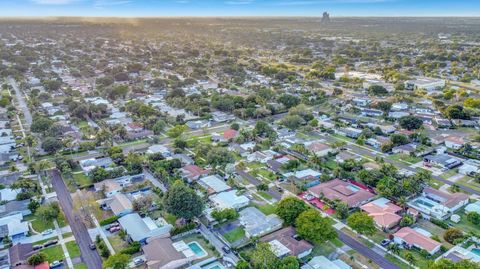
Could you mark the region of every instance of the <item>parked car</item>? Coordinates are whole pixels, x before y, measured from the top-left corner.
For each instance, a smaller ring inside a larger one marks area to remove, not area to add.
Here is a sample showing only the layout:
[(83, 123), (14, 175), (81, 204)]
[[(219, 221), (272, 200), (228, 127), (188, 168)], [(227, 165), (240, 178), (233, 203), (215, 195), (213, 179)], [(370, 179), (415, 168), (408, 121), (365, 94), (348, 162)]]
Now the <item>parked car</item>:
[(114, 232), (118, 232), (120, 229), (120, 227), (116, 226), (118, 227), (114, 227), (110, 228), (109, 232), (114, 233)]
[(53, 233), (53, 229), (48, 229), (44, 231), (43, 230), (42, 235), (45, 235), (43, 236), (51, 234)]
[(63, 263), (63, 260), (57, 260), (59, 261), (55, 261), (50, 264), (50, 268), (58, 267), (62, 265), (63, 265), (64, 261)]
[(33, 245), (32, 249), (33, 247), (33, 250), (38, 250), (43, 248), (43, 246), (41, 245)]
[(223, 246), (222, 249), (224, 252), (228, 254), (229, 252), (230, 254), (230, 248), (226, 247), (228, 246)]
[(137, 266), (143, 264), (145, 261), (141, 258), (136, 258), (135, 260), (134, 258), (134, 262), (133, 260), (135, 266)]
[(49, 246), (54, 245), (58, 243), (58, 240), (50, 240), (46, 242), (43, 244), (44, 249), (45, 248)]
[(96, 249), (96, 245), (94, 243), (90, 243), (89, 246), (89, 247), (91, 250), (95, 250)]
[(385, 247), (389, 245), (391, 242), (391, 240), (387, 239), (383, 239), (385, 240), (382, 240), (380, 244), (381, 244), (381, 246)]

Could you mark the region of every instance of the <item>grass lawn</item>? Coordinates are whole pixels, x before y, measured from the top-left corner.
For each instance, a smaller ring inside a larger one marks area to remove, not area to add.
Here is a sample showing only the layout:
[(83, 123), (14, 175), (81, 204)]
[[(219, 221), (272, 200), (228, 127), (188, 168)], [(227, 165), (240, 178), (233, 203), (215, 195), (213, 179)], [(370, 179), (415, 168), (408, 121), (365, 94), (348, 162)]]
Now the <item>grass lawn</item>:
[(432, 178), (428, 183), (429, 186), (433, 188), (438, 190), (440, 187), (444, 185), (444, 183)]
[(456, 175), (458, 171), (458, 169), (451, 169), (440, 175), (441, 178), (447, 179), (451, 177), (452, 176)]
[(71, 258), (78, 257), (81, 255), (80, 249), (79, 248), (77, 242), (73, 241), (70, 241), (66, 243), (66, 247), (68, 251)]
[(147, 143), (147, 139), (142, 139), (140, 140), (136, 140), (123, 143), (118, 145), (118, 146), (124, 148), (122, 147), (126, 147), (134, 145), (138, 145), (142, 144)]
[(92, 184), (92, 180), (86, 175), (82, 172), (78, 172), (80, 173), (74, 173), (73, 176), (74, 181), (80, 186), (87, 186)]
[(121, 250), (126, 248), (127, 246), (128, 248), (128, 244), (124, 241), (117, 235), (112, 235), (114, 236), (109, 236), (108, 239), (112, 246), (115, 251), (118, 252)]
[(51, 247), (49, 247), (41, 250), (39, 251), (46, 254), (48, 258), (48, 262), (50, 263), (57, 260), (63, 260), (64, 258), (64, 254), (62, 249), (60, 245), (56, 245)]
[(246, 163), (246, 166), (251, 170), (261, 169), (265, 167), (262, 163), (256, 162), (248, 162), (250, 163)]
[(322, 255), (327, 257), (336, 250), (337, 246), (331, 242), (329, 241), (328, 241), (321, 244), (316, 244), (313, 249), (311, 254), (309, 254), (313, 257)]
[(258, 169), (252, 170), (249, 172), (252, 176), (257, 177), (264, 178), (270, 181), (272, 181), (276, 180), (276, 176), (275, 173), (264, 168), (262, 168)]
[(331, 159), (329, 160), (326, 162), (325, 161), (325, 166), (331, 170), (334, 170), (338, 165), (336, 161)]
[(461, 185), (472, 188), (473, 189), (477, 191), (480, 191), (480, 184), (475, 181), (476, 180), (470, 177), (466, 176), (457, 180), (456, 183), (457, 185)]
[(407, 162), (412, 164), (417, 163), (423, 160), (419, 157), (416, 157), (405, 154), (397, 153), (399, 154), (392, 154), (387, 157), (393, 160), (403, 162)]
[(394, 256), (390, 254), (386, 254), (385, 257), (387, 260), (393, 263), (398, 266), (402, 269), (411, 269), (411, 267), (400, 260)]
[(174, 215), (170, 214), (167, 212), (166, 211), (163, 215), (164, 219), (170, 224), (175, 225), (175, 223), (177, 219)]
[(256, 206), (260, 211), (266, 215), (269, 215), (275, 213), (276, 209), (276, 208), (275, 204), (271, 205), (272, 204), (258, 205), (255, 204), (255, 208)]
[(236, 241), (242, 239), (244, 236), (245, 238), (245, 231), (241, 228), (237, 228), (223, 235), (226, 240), (231, 243), (236, 242)]
[(76, 264), (74, 265), (74, 269), (87, 269), (89, 268), (85, 265), (87, 264), (81, 263)]
[(409, 252), (412, 254), (415, 259), (415, 264), (420, 268), (429, 268), (429, 263), (434, 260), (432, 259), (428, 259), (422, 256), (419, 252), (412, 250), (406, 250), (402, 249), (401, 251), (400, 249), (400, 256), (404, 258), (405, 258), (405, 254)]
[(259, 191), (258, 194), (259, 195), (262, 197), (267, 200), (271, 200), (273, 197), (269, 194), (265, 192), (261, 191)]
[[(40, 233), (48, 229), (55, 229), (53, 222), (54, 221), (46, 222), (42, 220), (38, 217), (34, 215), (30, 215), (25, 217), (25, 220), (30, 221), (31, 221), (32, 226), (35, 231)], [(66, 223), (65, 216), (61, 213), (57, 220), (60, 227), (63, 227), (67, 225)]]
[(480, 226), (476, 225), (475, 225), (467, 220), (467, 217), (463, 209), (458, 211), (455, 213), (461, 217), (461, 218), (459, 223), (455, 223), (451, 222), (452, 225), (461, 230), (467, 232), (472, 232), (479, 233), (480, 231)]

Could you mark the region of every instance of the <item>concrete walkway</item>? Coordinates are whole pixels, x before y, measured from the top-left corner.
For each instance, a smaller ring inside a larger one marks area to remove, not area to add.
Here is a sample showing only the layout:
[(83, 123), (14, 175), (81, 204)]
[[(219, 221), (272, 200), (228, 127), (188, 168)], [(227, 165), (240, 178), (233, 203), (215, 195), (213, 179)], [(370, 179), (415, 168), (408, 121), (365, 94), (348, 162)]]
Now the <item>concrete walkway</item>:
[(64, 239), (57, 221), (55, 219), (54, 221), (54, 225), (58, 235), (59, 241), (60, 244), (64, 253), (65, 259), (67, 263), (68, 268), (72, 268), (73, 269), (73, 264), (68, 251), (67, 247), (66, 247)]
[(93, 220), (99, 235), (101, 236), (105, 243), (111, 254), (112, 255), (114, 255), (116, 253), (113, 247), (109, 241), (104, 231), (100, 225), (98, 221), (94, 215), (92, 214), (91, 216)]

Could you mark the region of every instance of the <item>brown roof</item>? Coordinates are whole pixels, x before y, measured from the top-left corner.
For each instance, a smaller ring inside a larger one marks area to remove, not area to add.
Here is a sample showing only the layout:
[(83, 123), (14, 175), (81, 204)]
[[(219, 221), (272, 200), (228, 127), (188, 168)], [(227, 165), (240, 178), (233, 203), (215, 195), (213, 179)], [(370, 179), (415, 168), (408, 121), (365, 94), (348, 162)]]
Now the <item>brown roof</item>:
[(194, 179), (200, 176), (201, 175), (208, 174), (209, 171), (202, 168), (196, 165), (187, 165), (182, 168), (181, 169), (184, 174), (184, 176), (190, 179)]
[(172, 240), (169, 238), (154, 238), (145, 245), (142, 248), (146, 258), (146, 263), (149, 269), (172, 268), (179, 268), (183, 266), (188, 263), (188, 259), (186, 258), (184, 254), (176, 250), (172, 245)]
[(408, 244), (410, 245), (414, 245), (423, 249), (427, 250), (428, 252), (432, 252), (436, 248), (442, 244), (416, 231), (409, 227), (404, 227), (395, 233), (394, 236), (400, 238)]
[(111, 209), (115, 215), (119, 215), (121, 213), (125, 210), (129, 209), (133, 209), (133, 207), (132, 202), (128, 199), (126, 195), (122, 193), (117, 193), (119, 194), (114, 195), (110, 204), (109, 203)]
[(324, 151), (325, 150), (329, 149), (331, 148), (327, 145), (316, 141), (314, 142), (313, 142), (307, 147), (309, 151), (314, 152)]
[(296, 231), (292, 226), (287, 227), (272, 233), (260, 239), (260, 241), (265, 242), (270, 242), (276, 240), (286, 247), (290, 250), (290, 256), (296, 256), (309, 250), (313, 248), (313, 246), (305, 240), (302, 239), (300, 240), (295, 239)]
[(37, 252), (33, 250), (33, 246), (32, 243), (27, 243), (25, 244), (19, 243), (9, 248), (9, 250), (10, 264), (13, 266), (22, 264), (26, 264), (27, 258)]
[(387, 200), (387, 203), (378, 203), (377, 200), (364, 205), (360, 208), (365, 211), (369, 216), (371, 216), (379, 227), (384, 227), (389, 228), (394, 226), (401, 220), (401, 216), (395, 214), (402, 209), (400, 207)]
[(375, 196), (375, 195), (369, 192), (351, 184), (339, 179), (335, 179), (330, 181), (322, 183), (313, 187), (309, 188), (309, 192), (311, 192), (314, 196), (319, 197), (323, 196), (329, 200), (333, 201), (338, 199), (339, 200), (346, 203), (350, 207), (356, 207), (369, 200)]
[(442, 198), (443, 200), (444, 201), (439, 201), (441, 204), (449, 208), (452, 208), (464, 201), (469, 199), (469, 196), (466, 194), (458, 192), (452, 194), (448, 193), (429, 187), (427, 187), (422, 191), (428, 195), (434, 195)]

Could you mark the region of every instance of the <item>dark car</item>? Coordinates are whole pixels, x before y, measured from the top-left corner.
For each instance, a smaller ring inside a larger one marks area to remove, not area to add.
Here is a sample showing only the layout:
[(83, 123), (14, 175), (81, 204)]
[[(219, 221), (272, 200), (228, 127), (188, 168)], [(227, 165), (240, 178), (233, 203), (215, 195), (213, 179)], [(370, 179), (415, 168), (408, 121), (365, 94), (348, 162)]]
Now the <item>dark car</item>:
[(391, 242), (391, 240), (387, 239), (383, 239), (385, 240), (382, 240), (380, 244), (381, 244), (381, 246), (385, 247), (389, 245)]
[(228, 246), (223, 246), (222, 249), (224, 252), (228, 254), (229, 252), (230, 254), (230, 248), (226, 247)]
[(31, 248), (33, 248), (33, 250), (38, 250), (43, 248), (43, 246), (41, 245), (35, 245)]
[(43, 244), (44, 249), (45, 248), (49, 246), (54, 245), (58, 243), (58, 240), (51, 240), (46, 242)]
[(91, 250), (95, 250), (96, 249), (96, 245), (94, 243), (90, 243), (89, 246), (89, 247)]

